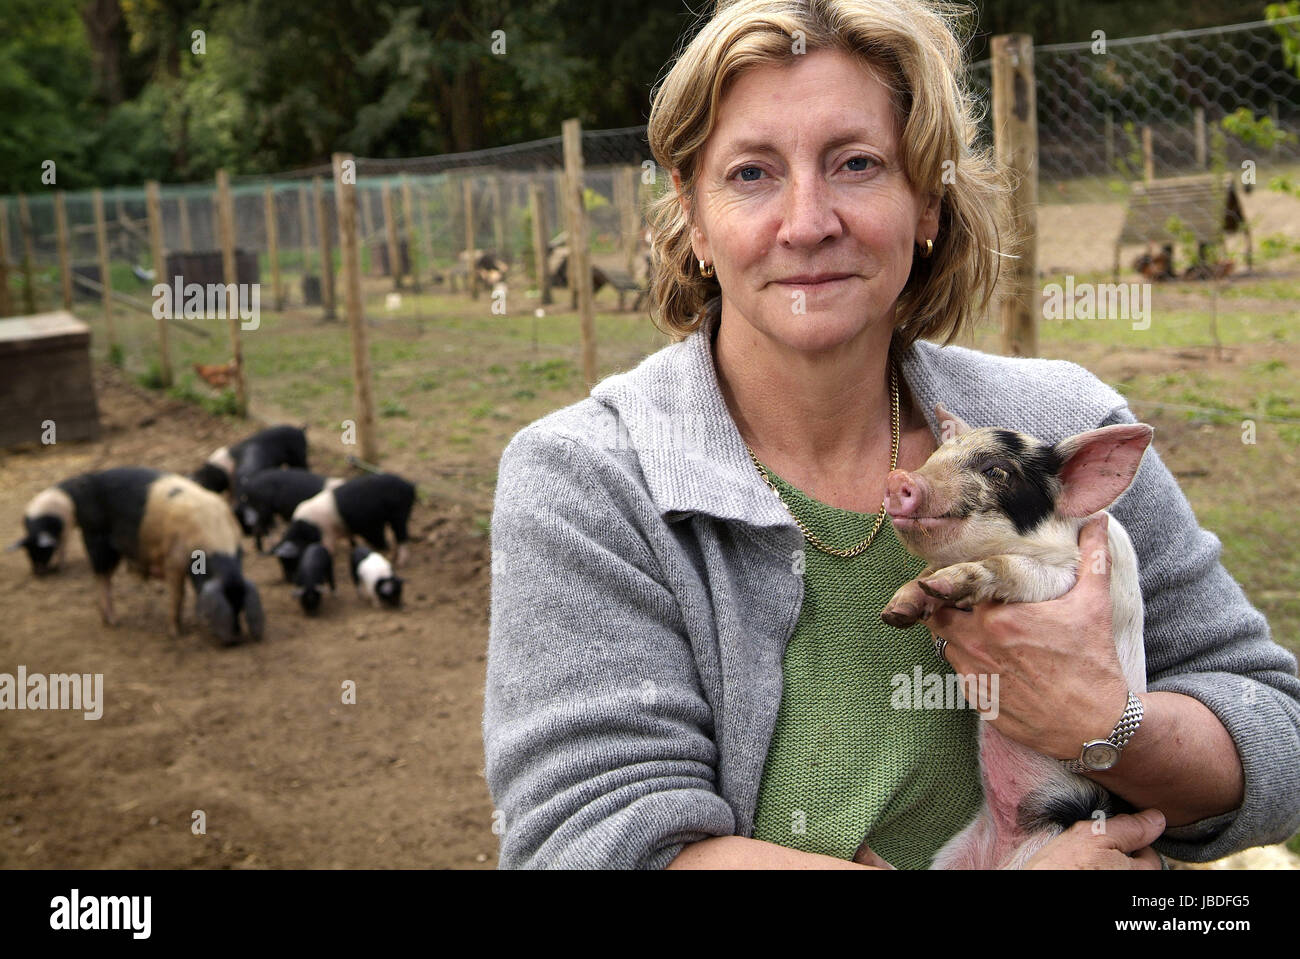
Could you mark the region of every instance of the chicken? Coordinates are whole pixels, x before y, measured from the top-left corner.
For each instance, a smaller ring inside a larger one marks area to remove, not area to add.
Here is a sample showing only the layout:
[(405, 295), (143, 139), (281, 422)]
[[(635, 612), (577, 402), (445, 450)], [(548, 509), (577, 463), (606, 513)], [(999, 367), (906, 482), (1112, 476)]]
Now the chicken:
[(193, 364), (194, 371), (212, 387), (219, 389), (229, 385), (234, 378), (237, 371), (237, 364), (232, 361), (225, 364)]

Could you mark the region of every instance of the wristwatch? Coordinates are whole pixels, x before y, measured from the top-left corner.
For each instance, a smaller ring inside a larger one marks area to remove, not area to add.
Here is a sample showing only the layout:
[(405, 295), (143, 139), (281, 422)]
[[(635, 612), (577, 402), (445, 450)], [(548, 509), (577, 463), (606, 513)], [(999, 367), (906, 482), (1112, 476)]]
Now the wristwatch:
[(1140, 725), (1144, 712), (1142, 700), (1130, 690), (1124, 712), (1108, 738), (1084, 742), (1078, 760), (1062, 760), (1064, 767), (1071, 772), (1079, 773), (1110, 770), (1118, 763), (1124, 747)]

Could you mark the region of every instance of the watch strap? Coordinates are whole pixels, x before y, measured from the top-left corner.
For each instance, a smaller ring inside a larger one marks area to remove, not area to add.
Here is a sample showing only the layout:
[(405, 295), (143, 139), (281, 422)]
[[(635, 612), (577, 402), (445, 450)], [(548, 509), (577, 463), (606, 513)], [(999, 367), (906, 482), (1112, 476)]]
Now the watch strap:
[[(1109, 736), (1104, 741), (1113, 744), (1120, 753), (1139, 727), (1144, 714), (1144, 706), (1137, 694), (1130, 690), (1125, 710)], [(1062, 761), (1065, 768), (1071, 772), (1080, 773), (1094, 771), (1082, 761), (1082, 755), (1089, 744), (1085, 743), (1079, 759)]]

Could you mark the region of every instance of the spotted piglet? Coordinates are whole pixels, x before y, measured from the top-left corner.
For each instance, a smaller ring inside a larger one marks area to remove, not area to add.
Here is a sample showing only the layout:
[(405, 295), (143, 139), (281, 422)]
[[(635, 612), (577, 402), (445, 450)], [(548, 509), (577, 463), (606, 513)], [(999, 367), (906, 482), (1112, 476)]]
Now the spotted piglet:
[(192, 479), (206, 489), (237, 498), (243, 483), (260, 471), (282, 466), (307, 469), (307, 440), (303, 428), (281, 425), (262, 430), (229, 447), (222, 447), (214, 451), (205, 463), (192, 474)]
[(271, 553), (280, 560), (286, 580), (293, 581), (302, 553), (309, 543), (319, 542), (333, 555), (339, 541), (351, 542), (359, 536), (377, 550), (388, 550), (386, 528), (392, 530), (397, 546), (391, 561), (395, 567), (405, 560), (409, 518), (416, 496), (416, 486), (394, 474), (382, 473), (356, 477), (336, 486), (328, 486), (319, 493), (299, 503), (283, 536)]
[(41, 491), (28, 503), (24, 513), (24, 536), (10, 545), (9, 549), (25, 548), (34, 574), (41, 575), (57, 570), (62, 564), (67, 535), (76, 524), (74, 503), (69, 494), (60, 484)]
[(350, 564), (353, 581), (356, 585), (359, 593), (366, 597), (373, 606), (385, 605), (394, 608), (401, 606), (401, 598), (403, 579), (395, 575), (392, 566), (382, 554), (374, 551), (365, 546), (358, 545), (352, 551)]
[[(948, 439), (914, 472), (896, 470), (888, 476), (886, 507), (901, 543), (928, 564), (920, 576), (900, 588), (880, 614), (886, 623), (903, 629), (925, 619), (939, 606), (966, 608), (984, 602), (1033, 603), (1057, 599), (1075, 584), (1081, 558), (1078, 542), (1080, 528), (1095, 514), (1106, 509), (1131, 485), (1154, 431), (1146, 424), (1120, 424), (1088, 431), (1051, 444), (1011, 430), (970, 427), (939, 404), (935, 411)], [(1038, 754), (1003, 735), (990, 723), (980, 723), (980, 761), (985, 803), (974, 820), (936, 855), (933, 868), (1017, 868), (1075, 822), (1113, 810), (1108, 792), (1090, 780), (1067, 770), (1059, 760)], [(1122, 525), (1112, 516), (1108, 520), (1113, 631), (1121, 670), (1132, 693), (1146, 691), (1142, 602), (1135, 549)]]

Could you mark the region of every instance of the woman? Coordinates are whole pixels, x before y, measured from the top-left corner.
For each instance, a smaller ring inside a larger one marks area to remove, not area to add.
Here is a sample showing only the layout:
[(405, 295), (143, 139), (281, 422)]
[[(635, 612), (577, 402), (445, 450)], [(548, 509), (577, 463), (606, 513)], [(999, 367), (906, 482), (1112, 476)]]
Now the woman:
[[(961, 47), (945, 14), (917, 0), (747, 0), (723, 6), (682, 53), (655, 95), (650, 147), (675, 186), (655, 211), (658, 321), (682, 340), (603, 382), (587, 398), (520, 431), (502, 455), (493, 523), (493, 594), (484, 727), (488, 784), (496, 802), (503, 867), (921, 867), (974, 816), (981, 798), (973, 711), (889, 709), (890, 677), (923, 668), (1000, 675), (999, 730), (1059, 760), (1078, 759), (1080, 743), (1110, 734), (1128, 699), (1109, 628), (1108, 574), (1083, 570), (1074, 589), (1056, 602), (942, 611), (928, 625), (949, 642), (937, 660), (926, 627), (892, 631), (878, 619), (885, 600), (923, 565), (903, 552), (882, 510), (887, 473), (921, 466), (938, 442), (932, 407), (939, 400), (972, 425), (1002, 425), (1052, 441), (1108, 423), (1135, 422), (1122, 397), (1070, 362), (1002, 358), (919, 339), (958, 333), (986, 303), (997, 272), (999, 180), (988, 157), (972, 151), (972, 105), (960, 91)], [(1088, 774), (1143, 814), (1114, 816), (1099, 835), (1085, 822), (1048, 845), (1033, 867), (1160, 868), (1154, 850), (1196, 861), (1289, 836), (1300, 824), (1300, 775), (1294, 755), (1300, 704), (1295, 658), (1270, 641), (1267, 624), (1218, 562), (1219, 541), (1202, 529), (1153, 448), (1129, 491), (1111, 510), (1133, 537), (1141, 567), (1150, 691), (1140, 697), (1146, 713), (1113, 769)], [(1098, 520), (1080, 534), (1085, 555), (1106, 545)]]

